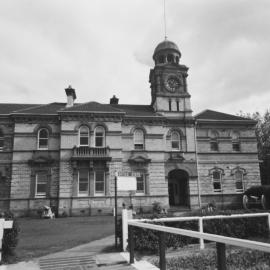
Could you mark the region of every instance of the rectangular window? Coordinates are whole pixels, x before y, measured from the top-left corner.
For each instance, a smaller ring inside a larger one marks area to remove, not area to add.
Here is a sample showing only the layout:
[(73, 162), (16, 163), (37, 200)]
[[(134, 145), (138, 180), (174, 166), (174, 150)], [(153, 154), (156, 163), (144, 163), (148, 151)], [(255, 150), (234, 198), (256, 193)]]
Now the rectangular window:
[(96, 137), (96, 139), (95, 143), (96, 147), (103, 147), (103, 137)]
[(239, 152), (240, 150), (240, 143), (238, 142), (233, 142), (232, 145), (233, 151)]
[(239, 192), (243, 192), (243, 172), (241, 171), (236, 171), (235, 173), (235, 177), (236, 191)]
[(179, 112), (179, 101), (176, 101), (177, 112), (178, 110)]
[(211, 141), (210, 144), (210, 150), (213, 151), (218, 151), (218, 145), (217, 141)]
[(213, 180), (213, 186), (214, 192), (221, 192), (221, 173), (219, 171), (215, 171), (215, 173), (214, 171), (212, 176)]
[(171, 100), (169, 100), (169, 111), (173, 110), (172, 109), (171, 104)]
[(44, 172), (38, 172), (36, 175), (36, 183), (35, 196), (38, 197), (46, 197), (47, 185), (47, 174)]
[(136, 178), (137, 186), (136, 193), (143, 194), (145, 193), (145, 179), (144, 174), (140, 173), (137, 173), (135, 174)]
[(89, 192), (89, 170), (87, 169), (80, 169), (78, 172), (78, 195), (81, 196), (88, 196)]
[(0, 151), (2, 151), (4, 146), (4, 139), (2, 138), (0, 138)]
[(105, 172), (103, 171), (96, 171), (95, 174), (95, 194), (98, 195), (105, 195)]

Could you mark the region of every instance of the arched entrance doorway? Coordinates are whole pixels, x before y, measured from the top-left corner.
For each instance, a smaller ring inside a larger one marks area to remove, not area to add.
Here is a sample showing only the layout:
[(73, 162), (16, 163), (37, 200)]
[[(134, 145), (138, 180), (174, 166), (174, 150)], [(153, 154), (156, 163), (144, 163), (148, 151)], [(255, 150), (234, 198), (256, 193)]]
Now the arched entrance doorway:
[(173, 170), (169, 172), (168, 179), (168, 184), (169, 202), (170, 206), (188, 206), (189, 202), (189, 198), (188, 193), (189, 195), (188, 185), (188, 181), (189, 177), (187, 172), (183, 170)]

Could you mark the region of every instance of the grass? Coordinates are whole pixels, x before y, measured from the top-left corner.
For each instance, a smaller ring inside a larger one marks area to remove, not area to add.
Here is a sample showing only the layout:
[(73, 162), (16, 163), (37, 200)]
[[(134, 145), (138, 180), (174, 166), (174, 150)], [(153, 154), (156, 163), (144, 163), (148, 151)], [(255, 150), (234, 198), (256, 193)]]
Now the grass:
[(63, 250), (71, 248), (75, 246), (96, 240), (114, 234), (114, 217), (110, 216), (97, 216), (93, 217), (73, 217), (53, 219), (41, 219), (23, 218), (17, 219), (21, 230), (19, 236), (19, 242), (16, 248), (16, 261), (30, 260), (30, 259)]

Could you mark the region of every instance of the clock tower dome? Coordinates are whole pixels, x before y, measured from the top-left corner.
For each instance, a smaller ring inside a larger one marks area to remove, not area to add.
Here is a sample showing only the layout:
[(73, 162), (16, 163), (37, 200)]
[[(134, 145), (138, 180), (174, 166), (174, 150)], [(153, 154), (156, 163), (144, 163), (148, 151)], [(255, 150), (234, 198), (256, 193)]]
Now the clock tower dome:
[(155, 65), (150, 71), (149, 81), (151, 85), (151, 94), (152, 100), (151, 104), (155, 110), (155, 111), (167, 116), (174, 116), (186, 118), (191, 117), (190, 96), (187, 89), (186, 79), (188, 75), (188, 67), (179, 63), (181, 56), (180, 50), (176, 44), (166, 39), (163, 42), (159, 43), (154, 52), (153, 57)]

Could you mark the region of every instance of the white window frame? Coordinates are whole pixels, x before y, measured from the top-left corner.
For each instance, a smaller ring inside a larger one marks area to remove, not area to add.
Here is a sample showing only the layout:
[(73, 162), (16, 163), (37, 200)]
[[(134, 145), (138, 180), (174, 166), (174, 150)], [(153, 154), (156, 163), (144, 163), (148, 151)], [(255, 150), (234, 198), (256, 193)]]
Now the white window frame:
[[(222, 192), (222, 172), (217, 170), (216, 170), (212, 172), (212, 182), (213, 190), (216, 194), (217, 191), (217, 193)], [(219, 180), (214, 179), (214, 175), (215, 173), (219, 173), (220, 177)], [(215, 189), (214, 187), (214, 183), (219, 183), (220, 185), (220, 189)]]
[(136, 195), (144, 195), (146, 192), (145, 193), (146, 187), (145, 183), (146, 184), (145, 178), (146, 180), (145, 174), (140, 172), (134, 172), (133, 174), (136, 178), (136, 187), (138, 186), (138, 178), (141, 178), (142, 176), (143, 190), (139, 190), (136, 188)]
[(0, 132), (0, 143), (1, 141), (3, 146), (0, 146), (0, 151), (3, 151), (4, 145), (4, 135), (1, 129)]
[[(37, 144), (38, 144), (37, 146), (38, 150), (48, 150), (49, 146), (49, 132), (47, 128), (42, 128), (38, 130), (38, 139)], [(40, 147), (40, 140), (44, 140), (46, 139), (47, 141), (47, 146), (45, 147)], [(43, 137), (42, 139), (40, 136), (41, 131), (42, 131), (45, 130), (47, 134), (47, 138)]]
[(46, 173), (47, 172), (37, 172), (35, 175), (35, 197), (42, 198), (46, 197), (47, 192), (46, 191), (41, 193), (40, 191), (38, 194), (38, 185), (42, 184), (40, 183), (38, 183), (39, 178), (37, 177), (42, 174), (46, 176), (46, 180), (42, 183), (44, 184), (45, 182), (46, 186), (46, 190), (47, 189), (48, 181), (48, 177)]
[[(102, 126), (97, 126), (95, 129), (95, 133), (93, 134), (95, 134), (94, 138), (95, 142), (95, 147), (100, 148), (106, 147), (105, 146), (105, 128)], [(102, 144), (101, 146), (97, 146), (97, 142), (96, 139), (98, 138), (102, 138)], [(102, 136), (97, 136), (97, 131), (98, 129), (102, 129)]]
[[(171, 146), (171, 150), (174, 151), (180, 151), (181, 149), (181, 137), (179, 133), (180, 132), (174, 131), (172, 131), (171, 134), (170, 138)], [(173, 146), (173, 142), (177, 142), (178, 144), (178, 148), (174, 148)], [(173, 135), (176, 134), (178, 138), (177, 140), (173, 140)]]
[[(244, 174), (242, 170), (237, 170), (236, 172), (235, 170), (234, 176), (235, 184), (236, 192), (239, 193), (245, 192), (244, 191)], [(236, 173), (241, 173), (242, 177), (240, 181), (236, 178)], [(239, 183), (239, 181), (242, 185), (242, 189), (237, 189), (237, 183)]]
[[(106, 186), (106, 176), (105, 171), (95, 171), (94, 174), (94, 192), (95, 196), (105, 196)], [(96, 175), (97, 173), (101, 173), (102, 172), (103, 174), (103, 184), (104, 188), (103, 192), (97, 191), (96, 190)]]
[(144, 150), (145, 148), (145, 146), (144, 131), (141, 129), (138, 128), (134, 130), (133, 135), (134, 150)]
[[(77, 145), (82, 146), (89, 146), (90, 137), (89, 134), (89, 127), (85, 125), (81, 125), (83, 126), (80, 126), (79, 131), (79, 136), (78, 140), (79, 138), (79, 144)], [(86, 135), (81, 136), (81, 130), (82, 128), (86, 128), (87, 130), (87, 136)], [(87, 137), (88, 142), (87, 144), (81, 144), (81, 138), (85, 138)]]
[[(78, 172), (78, 188), (77, 193), (79, 197), (88, 196), (89, 196), (89, 170), (87, 169), (79, 169)], [(87, 171), (87, 191), (81, 192), (80, 189), (80, 171), (83, 171), (81, 170)]]

